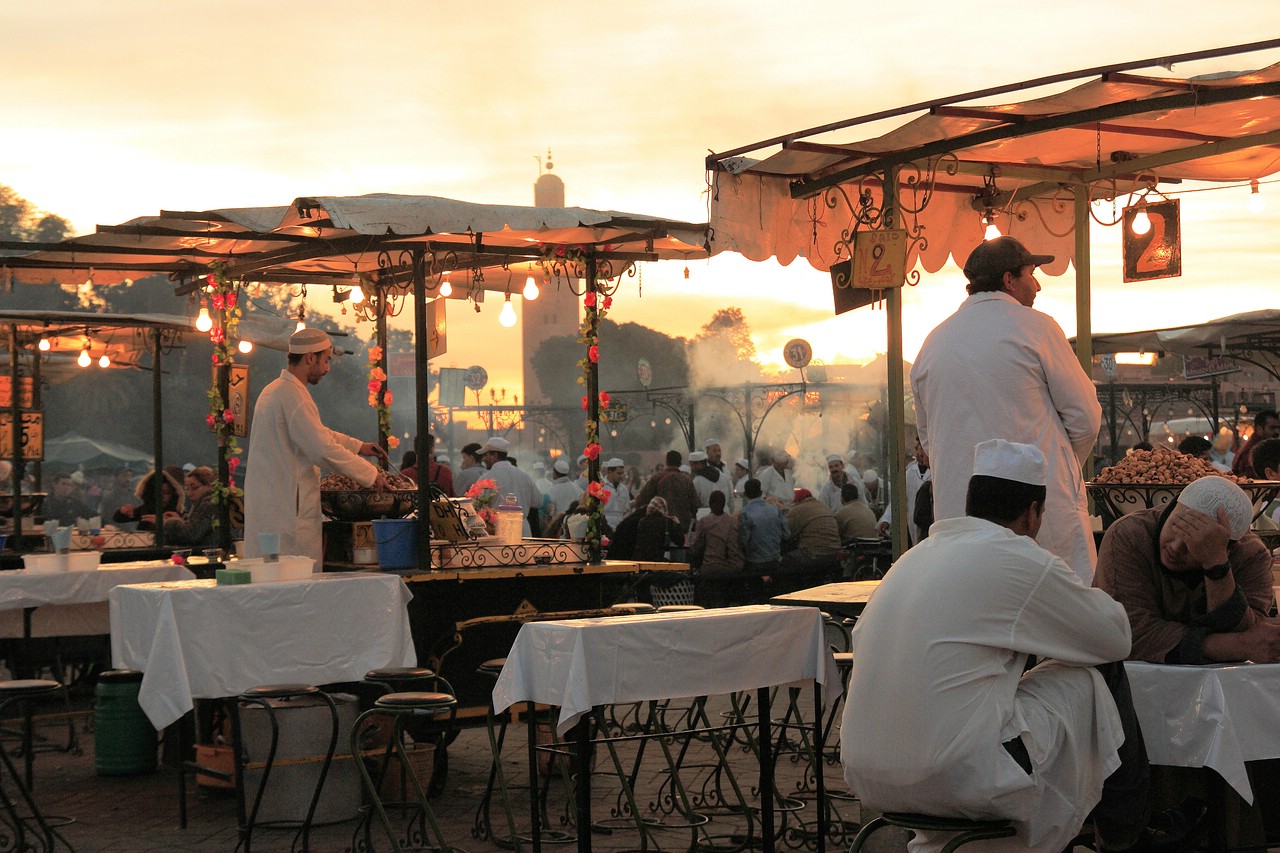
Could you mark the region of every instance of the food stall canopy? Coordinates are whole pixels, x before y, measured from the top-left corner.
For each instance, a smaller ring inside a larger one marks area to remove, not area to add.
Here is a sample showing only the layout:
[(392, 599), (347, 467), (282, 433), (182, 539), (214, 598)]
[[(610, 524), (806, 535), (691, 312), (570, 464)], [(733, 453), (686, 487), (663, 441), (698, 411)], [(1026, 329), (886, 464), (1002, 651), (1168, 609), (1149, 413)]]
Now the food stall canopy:
[(127, 445), (102, 439), (92, 439), (73, 431), (45, 441), (44, 446), (45, 452), (44, 463), (67, 467), (80, 467), (87, 469), (123, 464), (130, 464), (151, 467), (154, 461), (153, 453), (141, 451)]
[[(247, 281), (351, 285), (356, 280), (405, 283), (411, 278), (410, 255), (417, 250), (427, 253), (430, 276), (451, 270), (512, 269), (512, 265), (537, 260), (545, 246), (575, 246), (621, 263), (642, 260), (706, 258), (706, 226), (617, 211), (480, 204), (430, 196), (374, 194), (356, 197), (305, 197), (282, 207), (234, 208), (197, 212), (166, 211), (113, 226), (99, 226), (93, 234), (51, 244), (0, 243), (0, 273), (27, 281), (109, 284), (161, 273), (188, 283), (210, 271), (215, 263), (225, 264), (227, 275)], [(512, 285), (507, 275), (475, 275), (453, 294), (462, 299), (474, 288), (504, 292)]]
[[(80, 374), (82, 370), (74, 362), (87, 342), (95, 362), (104, 353), (110, 358), (110, 369), (143, 367), (142, 356), (151, 354), (153, 347), (153, 335), (156, 331), (175, 340), (183, 333), (205, 334), (196, 330), (194, 319), (181, 315), (161, 313), (127, 314), (48, 310), (0, 310), (0, 328), (16, 327), (19, 347), (25, 349), (44, 338), (50, 347), (42, 356), (41, 377), (54, 382), (60, 382)], [(289, 334), (295, 329), (295, 322), (290, 319), (254, 313), (243, 317), (238, 337), (259, 346), (286, 351)], [(7, 333), (0, 336), (0, 352), (7, 354), (12, 340)]]
[(1098, 353), (1138, 352), (1190, 355), (1219, 355), (1227, 357), (1248, 356), (1264, 352), (1280, 357), (1280, 309), (1264, 309), (1227, 316), (1197, 324), (1153, 330), (1119, 333), (1095, 333), (1092, 338), (1094, 351)]
[[(878, 208), (888, 170), (899, 169), (900, 227), (910, 232), (908, 270), (918, 261), (929, 273), (939, 271), (951, 256), (960, 265), (983, 236), (983, 213), (994, 213), (999, 229), (1056, 258), (1043, 269), (1054, 276), (1064, 273), (1076, 250), (1074, 194), (1085, 189), (1090, 200), (1111, 199), (1170, 181), (1248, 182), (1280, 171), (1280, 64), (1245, 72), (1183, 77), (1162, 74), (1159, 66), (1280, 47), (1280, 39), (1078, 71), (911, 105), (804, 130), (710, 156), (705, 160), (713, 181), (710, 224), (712, 254), (731, 249), (755, 261), (775, 257), (784, 265), (801, 256), (820, 271), (848, 258), (848, 244), (859, 207)], [(878, 135), (848, 140), (849, 129), (909, 117), (906, 122)], [(1049, 94), (1020, 102), (996, 102), (1000, 97), (1040, 87)], [(1065, 82), (1093, 78), (1063, 91)], [(1156, 69), (1155, 75), (1133, 73), (1142, 68)]]

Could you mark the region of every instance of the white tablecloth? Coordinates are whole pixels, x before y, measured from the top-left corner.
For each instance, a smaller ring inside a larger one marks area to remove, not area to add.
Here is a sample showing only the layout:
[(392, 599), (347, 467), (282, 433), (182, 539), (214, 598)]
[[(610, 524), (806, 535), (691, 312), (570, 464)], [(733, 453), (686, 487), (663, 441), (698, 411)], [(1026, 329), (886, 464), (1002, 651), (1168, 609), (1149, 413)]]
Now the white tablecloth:
[(417, 664), (406, 606), (412, 596), (399, 576), (373, 573), (332, 573), (301, 581), (218, 586), (211, 579), (117, 587), (110, 592), (113, 665), (141, 670), (144, 674), (139, 697), (140, 705), (157, 729), (167, 726), (193, 708), (193, 699), (235, 696), (253, 686), (282, 683), (320, 684), (360, 680), (370, 669)]
[(1280, 664), (1230, 664), (1199, 666), (1175, 666), (1128, 661), (1126, 668), (1151, 764), (1212, 768), (1250, 804), (1254, 800), (1244, 761), (1280, 758)]
[(813, 608), (750, 606), (684, 612), (526, 623), (520, 630), (493, 692), (495, 710), (502, 711), (519, 701), (533, 701), (561, 707), (557, 730), (563, 735), (592, 707), (609, 704), (716, 694), (815, 680), (822, 683), (828, 704), (841, 694), (841, 682), (824, 636), (820, 612)]
[(0, 610), (21, 609), (46, 605), (80, 604), (107, 601), (109, 591), (116, 585), (179, 580), (195, 578), (190, 571), (171, 562), (154, 561), (102, 564), (96, 570), (63, 572), (35, 572), (26, 569), (0, 572)]

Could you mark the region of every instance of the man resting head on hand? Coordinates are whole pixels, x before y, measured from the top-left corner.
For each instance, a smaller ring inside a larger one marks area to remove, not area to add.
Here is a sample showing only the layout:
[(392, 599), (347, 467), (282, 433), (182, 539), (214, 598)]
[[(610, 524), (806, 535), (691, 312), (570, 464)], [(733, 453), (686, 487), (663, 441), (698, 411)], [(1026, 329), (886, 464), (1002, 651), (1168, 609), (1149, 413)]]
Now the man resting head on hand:
[(1134, 638), (1130, 659), (1173, 664), (1201, 664), (1213, 661), (1252, 660), (1258, 662), (1280, 662), (1280, 623), (1268, 617), (1273, 601), (1272, 555), (1250, 529), (1253, 507), (1247, 494), (1227, 478), (1210, 475), (1190, 483), (1169, 506), (1129, 513), (1110, 526), (1102, 542), (1094, 584), (1114, 596), (1126, 609)]

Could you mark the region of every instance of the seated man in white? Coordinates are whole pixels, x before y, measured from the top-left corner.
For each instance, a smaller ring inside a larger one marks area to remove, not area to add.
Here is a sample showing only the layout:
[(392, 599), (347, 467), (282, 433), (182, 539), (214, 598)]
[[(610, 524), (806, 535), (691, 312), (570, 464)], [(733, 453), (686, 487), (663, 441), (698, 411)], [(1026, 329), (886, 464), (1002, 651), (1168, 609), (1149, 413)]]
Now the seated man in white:
[[(1110, 597), (1086, 586), (1063, 561), (1034, 543), (1044, 512), (1045, 489), (1044, 457), (1036, 447), (995, 439), (976, 446), (965, 517), (936, 521), (928, 538), (902, 555), (871, 598), (853, 633), (854, 660), (842, 725), (841, 750), (846, 781), (869, 809), (982, 819), (1011, 819), (1017, 835), (968, 845), (965, 850), (1061, 852), (1078, 833), (1091, 811), (1103, 850), (1176, 850), (1194, 825), (1199, 804), (1159, 816), (1160, 828), (1149, 827), (1149, 767), (1122, 665), (1130, 647), (1130, 629), (1124, 609)], [(938, 850), (951, 836), (921, 834), (912, 841), (912, 851)], [(1043, 662), (1024, 674), (1029, 655)]]

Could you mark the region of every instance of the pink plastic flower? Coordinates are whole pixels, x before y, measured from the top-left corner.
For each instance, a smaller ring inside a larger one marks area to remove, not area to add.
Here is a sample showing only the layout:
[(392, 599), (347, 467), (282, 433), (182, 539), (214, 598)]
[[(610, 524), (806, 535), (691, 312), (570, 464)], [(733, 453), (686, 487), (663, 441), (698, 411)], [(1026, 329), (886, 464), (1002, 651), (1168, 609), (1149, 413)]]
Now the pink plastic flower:
[(596, 345), (591, 345), (588, 350), (588, 357), (592, 363), (597, 363), (599, 359), (599, 347)]
[(211, 429), (216, 427), (216, 417), (211, 413), (206, 416), (206, 421), (208, 425)]
[(585, 306), (589, 308), (595, 306), (597, 302), (597, 297), (595, 291), (589, 291), (583, 295), (583, 302)]
[(598, 459), (602, 449), (600, 445), (596, 443), (591, 443), (584, 448), (583, 453), (588, 459), (593, 460)]
[(381, 361), (383, 354), (382, 347), (375, 345), (369, 347), (368, 352), (368, 357), (371, 362), (377, 362)]
[(602, 308), (606, 311), (610, 309), (613, 301), (611, 296), (605, 296), (602, 302)]
[(581, 406), (584, 411), (588, 409), (588, 398), (585, 394), (581, 399)]
[(232, 456), (227, 459), (228, 468), (230, 472), (234, 472), (238, 467), (240, 463), (240, 458), (236, 456)]
[(611, 397), (606, 390), (599, 392), (599, 399), (601, 406), (606, 408), (610, 405)]

